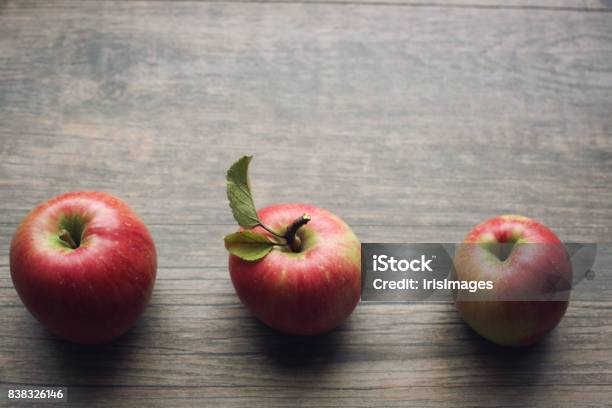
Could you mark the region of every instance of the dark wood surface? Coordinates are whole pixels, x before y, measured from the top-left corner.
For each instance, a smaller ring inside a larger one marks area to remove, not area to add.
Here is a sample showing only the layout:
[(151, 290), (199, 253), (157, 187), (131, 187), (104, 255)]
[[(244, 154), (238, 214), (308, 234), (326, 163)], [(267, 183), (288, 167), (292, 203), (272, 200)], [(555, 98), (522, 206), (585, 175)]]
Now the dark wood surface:
[[(339, 1), (303, 2), (167, 2), (160, 1), (86, 2), (0, 2), (0, 385), (49, 384), (68, 386), (71, 403), (95, 406), (466, 406), (605, 406), (612, 400), (612, 301), (573, 302), (561, 324), (543, 343), (526, 351), (497, 348), (480, 339), (465, 326), (451, 304), (361, 304), (345, 324), (327, 336), (296, 338), (279, 335), (258, 323), (239, 303), (229, 279), (222, 237), (235, 228), (225, 197), (224, 171), (239, 155), (255, 154), (251, 175), (257, 205), (296, 201), (323, 206), (347, 220), (363, 242), (459, 241), (472, 225), (494, 214), (519, 213), (540, 219), (567, 241), (612, 242), (612, 2), (606, 0), (422, 1)], [(37, 204), (63, 191), (99, 189), (120, 195), (140, 214), (154, 235), (159, 255), (158, 279), (152, 301), (143, 318), (128, 335), (104, 347), (86, 348), (53, 337), (30, 316), (20, 302), (10, 280), (8, 255), (11, 236), (21, 219)]]

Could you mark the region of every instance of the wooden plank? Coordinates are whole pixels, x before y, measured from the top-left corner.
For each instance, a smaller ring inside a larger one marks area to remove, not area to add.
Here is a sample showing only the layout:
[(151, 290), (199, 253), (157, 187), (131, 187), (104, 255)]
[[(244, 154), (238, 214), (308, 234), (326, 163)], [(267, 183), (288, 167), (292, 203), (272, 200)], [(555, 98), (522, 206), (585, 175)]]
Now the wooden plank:
[[(207, 225), (203, 226), (165, 225), (150, 225), (149, 228), (155, 240), (158, 253), (158, 263), (161, 267), (172, 268), (203, 268), (208, 267), (223, 268), (227, 267), (227, 255), (223, 245), (222, 237), (234, 231), (235, 226), (215, 226)], [(385, 227), (358, 226), (353, 228), (356, 234), (362, 242), (397, 242), (460, 242), (467, 232), (461, 228), (452, 227), (446, 228), (431, 228), (415, 226), (405, 226), (393, 228)], [(15, 225), (0, 225), (0, 233), (6, 234), (0, 241), (0, 266), (9, 264), (8, 256), (10, 239), (16, 227)], [(573, 236), (579, 238), (583, 236), (584, 240), (577, 239), (572, 241), (585, 241), (589, 236), (585, 230), (579, 231), (572, 231), (568, 229), (560, 231), (560, 236)], [(609, 243), (601, 248), (606, 249), (606, 260), (612, 244)], [(406, 229), (410, 232), (410, 239), (406, 239)]]
[[(136, 328), (120, 341), (101, 348), (88, 348), (68, 344), (52, 337), (33, 320), (18, 303), (14, 292), (1, 291), (16, 304), (10, 315), (2, 314), (0, 321), (5, 329), (1, 336), (2, 380), (13, 383), (59, 383), (71, 386), (150, 387), (158, 395), (164, 391), (160, 387), (202, 387), (213, 394), (226, 392), (224, 388), (234, 386), (251, 390), (254, 396), (266, 395), (269, 389), (304, 390), (319, 391), (340, 397), (353, 389), (372, 393), (372, 397), (380, 398), (389, 388), (409, 399), (413, 398), (403, 386), (428, 389), (435, 384), (453, 388), (541, 387), (588, 386), (605, 388), (612, 380), (609, 336), (612, 331), (610, 303), (573, 303), (560, 327), (541, 346), (525, 351), (501, 350), (480, 340), (462, 324), (451, 304), (361, 305), (345, 325), (328, 336), (306, 339), (279, 336), (262, 326), (237, 304), (227, 280), (180, 281), (160, 279), (152, 303)], [(171, 297), (175, 290), (181, 290), (188, 296)], [(74, 359), (67, 364), (66, 358)]]
[[(596, 403), (608, 393), (612, 377), (609, 336), (612, 332), (612, 301), (573, 302), (560, 327), (541, 345), (524, 352), (496, 348), (479, 339), (462, 322), (451, 304), (362, 304), (342, 327), (327, 336), (308, 339), (279, 336), (256, 321), (238, 302), (228, 277), (226, 256), (215, 237), (227, 226), (216, 227), (215, 232), (186, 230), (181, 226), (153, 226), (152, 231), (160, 250), (160, 267), (153, 299), (143, 318), (127, 336), (107, 346), (92, 349), (69, 344), (55, 338), (33, 320), (21, 304), (10, 282), (7, 256), (0, 257), (0, 306), (5, 313), (0, 314), (0, 378), (7, 383), (65, 384), (75, 401), (91, 401), (97, 395), (101, 405), (110, 401), (124, 407), (143, 400), (192, 406), (211, 401), (224, 400), (226, 405), (240, 406), (248, 403), (282, 405), (296, 398), (308, 406), (342, 401), (351, 404), (358, 399), (366, 406), (372, 404), (392, 405), (410, 402), (450, 406), (458, 402), (482, 404), (491, 389), (503, 392), (496, 401), (499, 405), (514, 404), (510, 397), (520, 390), (533, 393), (532, 403), (546, 401), (575, 402), (578, 387), (591, 388), (591, 393), (585, 401)], [(0, 253), (7, 254), (11, 226), (0, 229)], [(357, 232), (366, 239), (388, 234), (387, 228), (379, 228), (375, 233), (370, 228)], [(462, 389), (478, 392), (480, 396), (465, 400)], [(442, 395), (427, 395), (439, 391), (433, 384), (444, 385)], [(562, 390), (554, 398), (542, 396), (554, 390)]]
[[(0, 384), (68, 384), (72, 403), (96, 406), (325, 406), (342, 404), (352, 406), (557, 406), (600, 405), (612, 397), (611, 301), (573, 302), (562, 324), (539, 347), (518, 351), (497, 348), (481, 340), (463, 324), (451, 304), (361, 304), (344, 326), (326, 336), (304, 339), (281, 336), (262, 326), (239, 304), (229, 280), (221, 237), (235, 228), (225, 199), (224, 176), (227, 166), (241, 154), (254, 153), (252, 180), (258, 205), (300, 200), (329, 208), (349, 222), (363, 242), (459, 241), (474, 223), (494, 214), (516, 212), (542, 219), (565, 240), (599, 242), (612, 240), (612, 99), (612, 28), (606, 2), (542, 1), (404, 2), (395, 6), (392, 2), (356, 4), (157, 2), (0, 2), (0, 309)], [(78, 189), (103, 189), (125, 198), (147, 222), (158, 246), (160, 267), (154, 297), (142, 320), (126, 337), (106, 346), (91, 349), (59, 341), (34, 321), (20, 303), (9, 278), (9, 240), (19, 221), (35, 204), (61, 192)]]
[[(609, 11), (612, 5), (608, 0), (189, 0), (193, 2), (245, 3), (303, 3), (326, 4), (373, 4), (378, 6), (393, 5), (407, 7), (417, 7), (448, 8), (503, 9), (507, 10), (518, 9), (545, 10), (555, 10), (563, 12)], [(39, 0), (15, 1), (7, 1), (6, 8), (15, 8), (34, 7), (39, 8), (47, 6), (44, 1)], [(65, 0), (58, 5), (49, 6), (56, 10), (60, 7), (70, 7), (69, 0)], [(96, 0), (83, 0), (87, 2)], [(145, 0), (144, 3), (149, 3)]]
[[(3, 13), (3, 62), (0, 71), (3, 131), (1, 158), (5, 204), (0, 210), (3, 221), (16, 222), (36, 203), (66, 190), (93, 188), (110, 191), (128, 199), (149, 223), (231, 223), (223, 192), (224, 169), (242, 153), (256, 153), (253, 176), (259, 205), (280, 201), (308, 201), (336, 211), (353, 224), (378, 224), (384, 211), (386, 223), (398, 225), (471, 225), (495, 213), (518, 212), (539, 218), (554, 227), (595, 227), (609, 237), (611, 190), (610, 86), (612, 77), (609, 67), (611, 25), (607, 13), (570, 13), (559, 16), (547, 11), (452, 10), (443, 14), (431, 9), (346, 8), (317, 5), (202, 4), (181, 2), (170, 9), (163, 3), (137, 3), (110, 5), (89, 3), (71, 12), (35, 8), (21, 14)], [(356, 197), (367, 201), (368, 212), (354, 202)], [(345, 151), (343, 160), (336, 160), (338, 151)]]

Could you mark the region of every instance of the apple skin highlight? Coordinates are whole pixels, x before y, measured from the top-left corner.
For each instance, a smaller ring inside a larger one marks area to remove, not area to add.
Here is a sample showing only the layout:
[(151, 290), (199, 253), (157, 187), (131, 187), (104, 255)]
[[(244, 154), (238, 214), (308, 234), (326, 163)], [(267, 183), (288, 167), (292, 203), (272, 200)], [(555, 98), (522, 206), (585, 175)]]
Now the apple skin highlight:
[[(556, 327), (564, 315), (568, 306), (572, 277), (571, 263), (562, 243), (552, 231), (542, 224), (526, 217), (514, 215), (508, 215), (490, 219), (478, 225), (463, 240), (468, 245), (460, 245), (455, 257), (455, 270), (456, 278), (462, 280), (490, 280), (494, 282), (495, 293), (493, 299), (477, 301), (469, 301), (470, 294), (455, 303), (464, 320), (481, 336), (499, 345), (518, 347), (532, 345), (542, 340), (546, 334)], [(500, 260), (482, 245), (489, 243), (524, 243), (533, 245), (517, 245), (506, 260)], [(531, 293), (533, 298), (544, 288), (552, 286), (558, 295), (552, 300), (494, 300), (496, 295), (500, 299), (530, 298)]]
[[(13, 236), (10, 249), (10, 266), (13, 283), (21, 299), (32, 315), (51, 331), (61, 337), (74, 342), (90, 344), (107, 342), (125, 333), (136, 321), (142, 313), (150, 298), (156, 277), (157, 259), (154, 242), (145, 225), (129, 207), (117, 197), (102, 192), (71, 192), (56, 197), (36, 207), (21, 223)], [(59, 237), (67, 229), (78, 247), (73, 248)]]
[[(249, 262), (230, 254), (229, 259), (230, 275), (237, 294), (244, 305), (259, 319), (267, 325), (279, 331), (294, 335), (316, 335), (332, 330), (344, 321), (351, 313), (359, 301), (361, 288), (360, 243), (348, 225), (335, 215), (321, 208), (302, 204), (282, 204), (267, 207), (257, 212), (263, 223), (281, 232), (297, 218), (306, 213), (311, 216), (311, 221), (296, 232), (302, 242), (302, 250), (296, 253), (285, 247), (276, 248), (260, 261)], [(256, 227), (256, 232), (269, 235), (262, 227)]]

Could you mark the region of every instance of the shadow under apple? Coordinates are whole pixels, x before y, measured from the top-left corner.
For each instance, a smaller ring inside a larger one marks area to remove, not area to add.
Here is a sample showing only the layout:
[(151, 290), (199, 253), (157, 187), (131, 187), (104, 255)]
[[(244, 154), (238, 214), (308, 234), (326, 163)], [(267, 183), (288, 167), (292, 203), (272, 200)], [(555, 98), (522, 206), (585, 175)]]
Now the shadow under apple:
[[(108, 343), (96, 345), (85, 345), (71, 342), (58, 337), (38, 324), (42, 339), (41, 349), (49, 358), (45, 359), (48, 365), (43, 371), (46, 379), (52, 379), (45, 384), (68, 388), (68, 397), (70, 402), (92, 402), (99, 399), (117, 398), (116, 387), (123, 387), (132, 383), (129, 377), (134, 367), (138, 367), (138, 349), (142, 347), (143, 340), (142, 319), (138, 323), (122, 336)], [(32, 382), (40, 382), (36, 378), (32, 378)]]
[(321, 367), (338, 362), (342, 358), (339, 352), (342, 347), (344, 335), (350, 323), (346, 322), (339, 327), (329, 332), (315, 336), (296, 336), (284, 334), (273, 329), (253, 318), (256, 334), (254, 338), (256, 348), (265, 356), (268, 363), (283, 368), (296, 368)]
[(500, 404), (504, 402), (515, 404), (521, 403), (528, 407), (534, 404), (533, 395), (545, 379), (546, 373), (551, 371), (545, 369), (549, 363), (558, 339), (557, 330), (553, 330), (539, 343), (525, 347), (506, 347), (497, 345), (481, 337), (466, 324), (461, 324), (457, 336), (462, 340), (459, 346), (462, 350), (465, 375), (468, 383), (463, 385), (477, 389), (484, 387), (489, 391), (495, 390), (498, 396), (495, 402)]

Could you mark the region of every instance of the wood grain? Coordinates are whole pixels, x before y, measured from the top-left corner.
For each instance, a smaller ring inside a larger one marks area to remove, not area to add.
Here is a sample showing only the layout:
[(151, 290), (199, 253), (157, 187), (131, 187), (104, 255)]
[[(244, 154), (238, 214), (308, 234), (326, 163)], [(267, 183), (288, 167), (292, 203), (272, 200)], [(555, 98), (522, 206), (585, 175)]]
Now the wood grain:
[[(465, 327), (451, 304), (361, 304), (344, 326), (325, 336), (303, 339), (278, 335), (259, 324), (238, 302), (228, 277), (222, 236), (235, 228), (225, 198), (224, 177), (227, 166), (243, 153), (255, 154), (251, 178), (258, 207), (278, 202), (303, 201), (325, 207), (346, 219), (363, 242), (459, 241), (474, 223), (501, 213), (521, 213), (542, 220), (568, 241), (612, 242), (612, 16), (609, 1), (455, 1), (393, 2), (194, 2), (0, 2), (0, 348), (0, 384), (54, 384), (68, 386), (71, 405), (111, 406), (406, 406), (604, 406), (612, 397), (612, 301), (574, 302), (558, 329), (542, 344), (524, 351), (500, 349), (483, 341)], [(105, 190), (125, 198), (150, 227), (158, 248), (160, 265), (154, 298), (143, 319), (127, 336), (104, 347), (88, 348), (65, 343), (46, 332), (23, 308), (9, 280), (8, 245), (16, 225), (34, 205), (64, 191), (83, 189)]]

